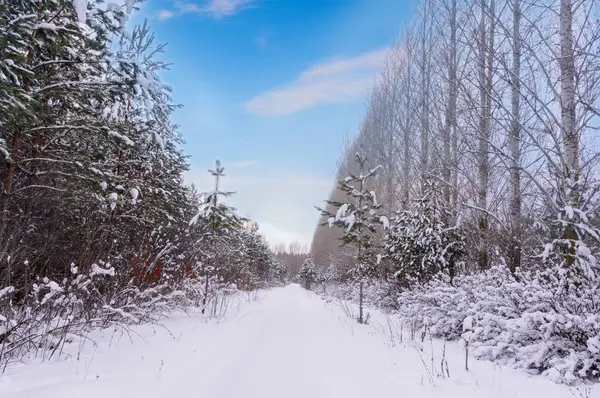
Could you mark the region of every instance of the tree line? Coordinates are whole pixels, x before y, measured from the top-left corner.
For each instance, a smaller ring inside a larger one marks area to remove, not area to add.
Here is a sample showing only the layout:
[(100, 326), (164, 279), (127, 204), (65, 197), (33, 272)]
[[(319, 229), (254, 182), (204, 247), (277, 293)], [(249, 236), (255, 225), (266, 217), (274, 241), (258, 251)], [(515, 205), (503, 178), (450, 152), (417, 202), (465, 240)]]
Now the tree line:
[[(597, 0), (476, 0), (420, 0), (413, 20), (395, 40), (371, 94), (358, 134), (348, 142), (339, 162), (337, 183), (321, 212), (320, 223), (340, 228), (316, 228), (310, 252), (321, 268), (334, 264), (346, 275), (354, 273), (359, 290), (373, 282), (386, 285), (377, 301), (413, 311), (411, 316), (430, 312), (434, 319), (447, 323), (444, 333), (434, 327), (434, 333), (448, 337), (460, 336), (461, 316), (477, 311), (481, 328), (492, 316), (506, 327), (487, 325), (498, 333), (479, 337), (488, 344), (507, 332), (508, 323), (523, 321), (533, 330), (542, 329), (561, 342), (532, 364), (524, 351), (545, 338), (534, 333), (527, 343), (511, 334), (509, 341), (522, 348), (523, 366), (560, 375), (556, 378), (567, 382), (571, 376), (597, 378), (600, 361), (596, 348), (586, 345), (599, 334), (598, 321), (581, 320), (598, 312), (598, 254), (600, 250), (600, 137), (599, 126), (600, 64), (600, 27)], [(491, 308), (480, 309), (482, 299), (467, 284), (480, 286), (489, 300), (515, 310), (510, 315)], [(451, 308), (464, 298), (465, 308), (459, 315), (440, 312), (439, 308)], [(536, 293), (506, 302), (513, 289)], [(572, 369), (555, 364), (572, 355)], [(499, 356), (518, 357), (517, 349)], [(575, 317), (582, 322), (568, 324)]]
[[(229, 194), (218, 190), (203, 193), (183, 183), (183, 172), (189, 168), (188, 158), (181, 150), (182, 138), (171, 118), (178, 105), (171, 99), (171, 89), (159, 79), (166, 67), (163, 44), (158, 43), (147, 23), (128, 29), (125, 24), (137, 5), (131, 0), (123, 4), (76, 0), (0, 0), (0, 241), (0, 362), (33, 352), (53, 352), (68, 336), (92, 326), (136, 322), (153, 319), (171, 310), (195, 304), (202, 307), (202, 312), (218, 313), (228, 295), (240, 289), (249, 290), (284, 280), (285, 272), (253, 221), (240, 218), (222, 199)], [(222, 179), (224, 168), (218, 162), (211, 175)]]

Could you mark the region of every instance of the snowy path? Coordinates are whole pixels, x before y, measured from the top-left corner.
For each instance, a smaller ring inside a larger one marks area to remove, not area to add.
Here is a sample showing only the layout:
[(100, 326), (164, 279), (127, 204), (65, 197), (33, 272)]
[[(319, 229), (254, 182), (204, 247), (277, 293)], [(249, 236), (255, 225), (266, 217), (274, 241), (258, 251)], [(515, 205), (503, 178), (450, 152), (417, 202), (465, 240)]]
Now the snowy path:
[[(434, 379), (435, 386), (428, 379), (426, 367), (432, 356), (426, 352), (420, 354), (413, 346), (389, 348), (373, 326), (358, 325), (346, 317), (336, 304), (327, 304), (321, 299), (295, 285), (264, 292), (261, 300), (243, 305), (238, 315), (222, 323), (206, 323), (196, 318), (177, 319), (164, 323), (168, 329), (142, 326), (132, 341), (123, 338), (109, 347), (110, 335), (96, 337), (107, 342), (96, 349), (86, 349), (79, 360), (73, 359), (50, 363), (12, 366), (0, 380), (0, 398), (135, 397), (153, 398), (164, 397), (238, 398), (255, 397), (265, 398), (278, 397), (293, 398), (418, 397), (519, 397), (544, 396), (548, 398), (573, 396), (567, 387), (556, 385), (540, 377), (529, 378), (524, 372), (499, 368), (490, 363), (474, 362), (470, 373), (462, 370), (463, 355), (457, 347), (450, 347), (447, 354), (451, 375), (449, 379)], [(382, 315), (374, 312), (374, 323), (383, 322)], [(438, 366), (442, 352), (438, 350), (434, 365)], [(597, 396), (598, 389), (594, 389), (590, 397)]]

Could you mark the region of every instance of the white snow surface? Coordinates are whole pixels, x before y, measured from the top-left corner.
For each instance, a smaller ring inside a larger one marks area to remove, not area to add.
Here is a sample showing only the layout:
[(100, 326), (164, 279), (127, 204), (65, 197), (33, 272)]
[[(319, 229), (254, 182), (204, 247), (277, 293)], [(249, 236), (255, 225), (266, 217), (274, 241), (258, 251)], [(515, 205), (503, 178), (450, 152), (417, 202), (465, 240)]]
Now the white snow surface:
[[(157, 325), (136, 326), (128, 336), (113, 330), (94, 331), (90, 336), (97, 344), (86, 343), (78, 356), (79, 347), (83, 342), (70, 344), (61, 359), (43, 363), (33, 359), (30, 363), (10, 365), (0, 379), (0, 396), (4, 398), (76, 398), (137, 397), (144, 398), (185, 397), (222, 398), (306, 398), (411, 397), (467, 398), (474, 397), (551, 398), (574, 397), (568, 386), (554, 384), (550, 380), (487, 362), (470, 360), (470, 372), (464, 371), (464, 352), (455, 344), (449, 344), (446, 349), (450, 378), (429, 377), (427, 367), (439, 368), (442, 358), (442, 342), (415, 343), (406, 338), (402, 344), (389, 331), (394, 329), (386, 316), (376, 311), (370, 311), (370, 325), (360, 325), (346, 316), (339, 303), (329, 302), (295, 284), (285, 287), (261, 292), (258, 300), (248, 302), (242, 299), (230, 309), (226, 317), (217, 321), (195, 316), (174, 318)], [(600, 397), (600, 387), (594, 386), (589, 389), (589, 397)]]

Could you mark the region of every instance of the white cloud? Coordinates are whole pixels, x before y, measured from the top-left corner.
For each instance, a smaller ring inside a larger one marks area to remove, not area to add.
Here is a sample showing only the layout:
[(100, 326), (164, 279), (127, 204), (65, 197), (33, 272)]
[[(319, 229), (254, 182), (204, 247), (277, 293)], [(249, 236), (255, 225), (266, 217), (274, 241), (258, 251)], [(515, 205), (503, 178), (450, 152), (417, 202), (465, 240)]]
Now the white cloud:
[(176, 6), (181, 13), (200, 13), (202, 12), (202, 8), (196, 4), (192, 3), (182, 2), (178, 2), (177, 1)]
[(175, 16), (176, 15), (172, 12), (168, 10), (159, 10), (157, 14), (157, 18), (160, 20), (166, 20), (171, 18)]
[(235, 14), (244, 9), (250, 6), (254, 0), (210, 0), (204, 8), (204, 12), (216, 19), (218, 19)]
[[(217, 20), (234, 15), (252, 6), (257, 0), (208, 0), (199, 4), (194, 2), (180, 1), (175, 3), (177, 10), (177, 14), (190, 14), (190, 13), (203, 15)], [(168, 10), (160, 10), (157, 17), (162, 20), (169, 19), (175, 16), (176, 12)]]
[[(227, 176), (223, 179), (221, 187), (226, 191), (236, 191), (227, 202), (237, 208), (239, 213), (259, 223), (261, 232), (264, 233), (270, 244), (283, 243), (289, 243), (296, 240), (309, 246), (318, 218), (318, 212), (313, 206), (323, 205), (323, 200), (327, 198), (333, 183), (331, 179), (305, 173), (300, 171), (287, 171), (279, 172), (266, 169), (259, 174), (251, 174), (247, 171), (235, 170), (224, 163)], [(206, 171), (210, 166), (205, 167), (193, 167), (184, 176), (187, 183), (194, 183), (200, 191), (208, 191), (212, 189), (214, 181)]]
[(386, 56), (388, 50), (385, 48), (372, 51), (353, 57), (332, 59), (327, 62), (317, 64), (302, 73), (292, 82), (282, 87), (260, 94), (245, 103), (246, 110), (253, 114), (266, 117), (290, 114), (316, 106), (351, 101), (361, 96), (373, 86), (375, 75), (379, 70)]

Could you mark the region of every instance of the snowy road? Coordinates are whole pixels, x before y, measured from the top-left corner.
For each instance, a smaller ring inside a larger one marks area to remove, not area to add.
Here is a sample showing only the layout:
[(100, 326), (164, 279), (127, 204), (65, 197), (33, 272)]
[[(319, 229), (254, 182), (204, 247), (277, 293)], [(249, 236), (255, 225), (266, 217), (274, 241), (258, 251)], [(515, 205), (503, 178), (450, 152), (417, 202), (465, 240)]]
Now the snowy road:
[[(462, 371), (463, 355), (458, 347), (449, 347), (447, 353), (451, 378), (434, 378), (432, 383), (427, 374), (441, 362), (441, 350), (435, 348), (432, 362), (431, 348), (422, 352), (410, 345), (391, 348), (377, 327), (385, 322), (381, 314), (374, 313), (373, 326), (358, 325), (346, 316), (336, 304), (330, 304), (295, 285), (263, 292), (261, 300), (244, 304), (238, 313), (222, 323), (206, 323), (194, 317), (174, 320), (165, 323), (166, 328), (143, 326), (130, 338), (122, 338), (115, 343), (115, 336), (105, 335), (95, 337), (100, 345), (97, 349), (86, 348), (80, 357), (51, 363), (12, 366), (0, 380), (0, 398), (134, 397), (256, 398), (385, 397), (461, 397), (573, 397), (566, 386), (558, 386), (540, 377), (531, 378), (523, 372), (500, 368), (485, 362), (473, 363), (471, 372)], [(589, 396), (594, 397), (599, 389), (594, 389)]]

